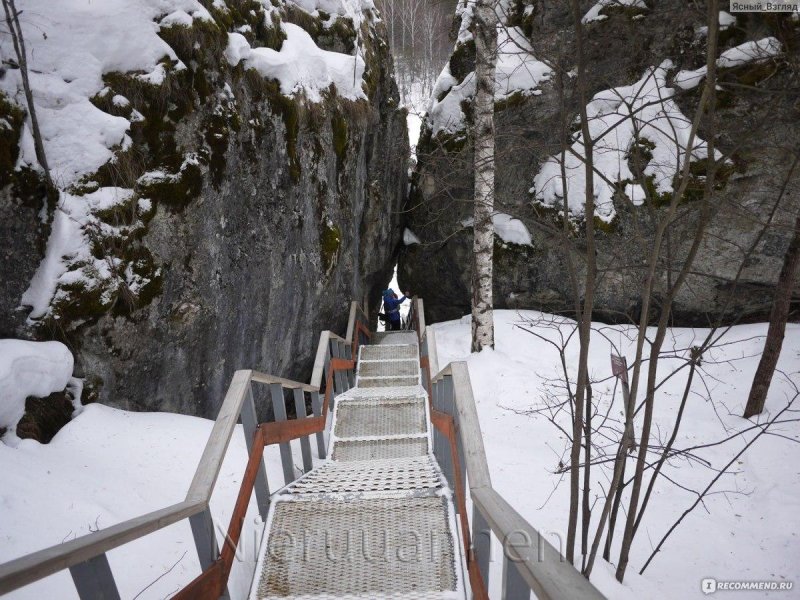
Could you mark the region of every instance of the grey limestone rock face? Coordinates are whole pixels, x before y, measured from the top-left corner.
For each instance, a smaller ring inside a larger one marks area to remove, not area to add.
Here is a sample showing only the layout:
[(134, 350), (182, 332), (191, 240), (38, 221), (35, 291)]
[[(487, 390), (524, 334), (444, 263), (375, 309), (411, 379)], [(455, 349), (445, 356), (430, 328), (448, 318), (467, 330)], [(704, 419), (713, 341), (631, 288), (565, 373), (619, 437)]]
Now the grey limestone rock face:
[[(365, 86), (368, 99), (353, 101), (339, 97), (333, 88), (318, 102), (282, 95), (276, 83), (240, 66), (230, 67), (221, 54), (228, 31), (240, 25), (212, 12), (216, 22), (205, 31), (188, 31), (204, 43), (184, 44), (189, 75), (178, 74), (163, 91), (170, 112), (156, 128), (157, 109), (128, 89), (126, 95), (147, 120), (130, 134), (145, 163), (135, 175), (164, 163), (180, 169), (168, 186), (134, 182), (137, 196), (151, 200), (142, 228), (122, 246), (107, 250), (147, 272), (147, 291), (131, 298), (123, 292), (104, 296), (101, 303), (79, 290), (66, 290), (66, 299), (39, 323), (25, 324), (26, 312), (14, 311), (43, 253), (47, 232), (38, 224), (36, 211), (16, 209), (20, 202), (8, 185), (0, 193), (2, 222), (3, 252), (18, 259), (2, 265), (0, 332), (5, 336), (65, 339), (75, 351), (77, 372), (86, 378), (84, 401), (98, 400), (123, 409), (171, 411), (214, 418), (235, 369), (253, 369), (307, 382), (321, 329), (345, 332), (350, 299), (376, 301), (391, 275), (402, 230), (399, 216), (407, 194), (408, 143), (405, 111), (401, 109), (383, 24), (370, 12), (362, 26), (360, 51), (366, 62)], [(280, 17), (306, 28), (322, 48), (354, 54), (352, 23), (342, 18), (324, 31), (320, 19), (286, 3)], [(253, 26), (250, 45), (279, 45), (274, 31)], [(121, 88), (130, 83), (122, 73), (108, 83)], [(170, 39), (180, 57), (180, 40)], [(102, 172), (94, 179), (105, 185)]]
[[(713, 198), (714, 215), (691, 272), (673, 306), (674, 325), (706, 325), (721, 318), (723, 322), (765, 319), (791, 233), (789, 226), (800, 208), (799, 172), (787, 181), (800, 128), (800, 105), (786, 90), (797, 88), (799, 24), (789, 18), (739, 15), (736, 27), (722, 33), (721, 50), (772, 35), (780, 40), (785, 54), (775, 60), (721, 72), (720, 78), (730, 84), (717, 94), (717, 148), (730, 159)], [(540, 94), (513, 98), (496, 106), (496, 209), (522, 220), (532, 236), (531, 246), (507, 243), (495, 238), (494, 307), (528, 309), (573, 314), (575, 306), (563, 246), (553, 234), (554, 211), (535, 202), (529, 190), (543, 162), (559, 150), (579, 109), (573, 78), (564, 76), (562, 102), (556, 76), (539, 86)], [(401, 285), (424, 297), (428, 320), (432, 322), (457, 318), (470, 312), (470, 258), (473, 233), (461, 223), (472, 215), (472, 158), (468, 133), (432, 136), (430, 119), (425, 122), (417, 150), (418, 162), (410, 194), (408, 226), (423, 242), (401, 250), (399, 273)], [(626, 11), (610, 12), (607, 19), (586, 26), (587, 99), (604, 90), (637, 82), (647, 68), (670, 58), (675, 66), (671, 73), (704, 65), (705, 40), (698, 30), (704, 24), (705, 6), (688, 9), (684, 2), (648, 2), (649, 10), (638, 16)], [(597, 223), (597, 255), (600, 271), (595, 300), (595, 318), (624, 323), (638, 317), (647, 254), (652, 246), (655, 220), (666, 208), (635, 207), (615, 197), (616, 218), (611, 224)], [(567, 3), (516, 2), (510, 17), (531, 42), (537, 55), (563, 67), (564, 74), (576, 65), (575, 36)], [(660, 266), (655, 308), (669, 278), (674, 276), (691, 244), (699, 215), (698, 192), (691, 190), (679, 207)], [(770, 228), (744, 263), (738, 285), (733, 284), (747, 248), (755, 241), (786, 181), (786, 187)], [(469, 45), (458, 44), (449, 63), (458, 80), (471, 70)], [(687, 118), (695, 117), (700, 89), (676, 92), (676, 101)], [(585, 224), (575, 219), (571, 236), (580, 281), (584, 273), (580, 256), (585, 237)], [(707, 140), (707, 131), (701, 126), (700, 136)]]

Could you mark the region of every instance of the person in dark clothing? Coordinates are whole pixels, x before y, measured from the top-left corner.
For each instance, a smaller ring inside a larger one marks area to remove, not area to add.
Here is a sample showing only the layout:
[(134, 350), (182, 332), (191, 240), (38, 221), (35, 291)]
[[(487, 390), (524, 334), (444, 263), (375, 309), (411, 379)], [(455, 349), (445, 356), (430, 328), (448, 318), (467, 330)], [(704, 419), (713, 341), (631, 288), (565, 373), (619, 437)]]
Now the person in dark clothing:
[(402, 326), (400, 312), (400, 305), (407, 299), (408, 293), (401, 298), (398, 298), (396, 293), (391, 288), (383, 291), (383, 296), (384, 312), (386, 316), (387, 326), (387, 330), (392, 331), (401, 330)]

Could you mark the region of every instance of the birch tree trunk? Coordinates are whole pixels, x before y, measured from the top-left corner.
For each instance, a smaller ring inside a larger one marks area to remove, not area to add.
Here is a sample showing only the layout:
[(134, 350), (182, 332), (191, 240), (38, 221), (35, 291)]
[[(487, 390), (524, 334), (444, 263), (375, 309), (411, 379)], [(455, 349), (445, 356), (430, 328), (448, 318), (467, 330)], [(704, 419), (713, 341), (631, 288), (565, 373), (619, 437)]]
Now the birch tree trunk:
[(473, 222), (474, 236), (472, 266), (472, 352), (478, 352), (487, 347), (494, 349), (493, 303), (493, 254), (494, 232), (492, 217), (494, 203), (495, 145), (494, 110), (495, 64), (497, 40), (496, 19), (493, 0), (478, 0), (475, 7), (474, 34), (476, 49), (476, 94), (474, 104), (474, 218)]

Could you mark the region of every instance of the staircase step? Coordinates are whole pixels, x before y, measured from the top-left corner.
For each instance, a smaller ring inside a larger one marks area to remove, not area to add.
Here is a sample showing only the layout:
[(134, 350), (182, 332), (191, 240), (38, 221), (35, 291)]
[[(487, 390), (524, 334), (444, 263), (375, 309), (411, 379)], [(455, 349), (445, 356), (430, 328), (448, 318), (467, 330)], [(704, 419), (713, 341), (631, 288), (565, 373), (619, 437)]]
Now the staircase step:
[(397, 498), (339, 501), (276, 501), (259, 583), (253, 596), (259, 600), (308, 596), (377, 598), (405, 594), (413, 598), (436, 597), (457, 590), (456, 552), (453, 546), (454, 536), (446, 498), (435, 497)]
[(300, 496), (311, 494), (321, 495), (383, 492), (433, 491), (442, 488), (442, 481), (433, 459), (428, 455), (420, 457), (396, 459), (327, 463), (309, 473), (286, 488), (285, 493)]
[(426, 437), (407, 437), (394, 439), (354, 440), (335, 440), (332, 459), (337, 462), (391, 459), (422, 456), (428, 453), (428, 441)]
[(418, 345), (418, 340), (416, 332), (412, 331), (397, 331), (395, 332), (383, 332), (373, 333), (370, 339), (371, 344), (389, 345), (408, 344)]
[(417, 345), (371, 345), (361, 346), (360, 355), (361, 360), (403, 359), (414, 358), (418, 358)]
[(417, 377), (420, 369), (417, 359), (395, 360), (367, 361), (362, 359), (358, 368), (358, 377), (365, 377), (390, 376), (412, 376)]
[(363, 377), (359, 376), (357, 383), (358, 387), (365, 388), (399, 387), (407, 387), (417, 385), (419, 384), (419, 376), (389, 377)]
[(337, 438), (347, 438), (373, 436), (379, 437), (386, 436), (426, 433), (427, 429), (426, 424), (425, 399), (412, 397), (399, 399), (383, 400), (355, 400), (340, 402), (338, 406), (334, 434)]

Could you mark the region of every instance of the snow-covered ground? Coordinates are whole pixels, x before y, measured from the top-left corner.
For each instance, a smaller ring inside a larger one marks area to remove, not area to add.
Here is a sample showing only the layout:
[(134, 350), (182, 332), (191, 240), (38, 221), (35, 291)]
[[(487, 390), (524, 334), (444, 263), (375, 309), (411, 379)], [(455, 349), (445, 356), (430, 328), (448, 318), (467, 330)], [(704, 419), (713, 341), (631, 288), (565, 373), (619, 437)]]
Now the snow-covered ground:
[[(26, 439), (15, 449), (0, 443), (0, 563), (183, 500), (212, 426), (211, 420), (163, 413), (129, 413), (93, 403), (58, 433), (48, 446)], [(701, 598), (701, 578), (797, 581), (800, 551), (797, 527), (800, 510), (800, 424), (784, 423), (773, 430), (781, 436), (762, 436), (704, 501), (678, 528), (642, 577), (636, 573), (668, 527), (694, 500), (693, 494), (661, 480), (634, 546), (625, 586), (613, 581), (613, 567), (599, 559), (592, 580), (611, 599)], [(494, 485), (525, 518), (555, 541), (565, 531), (568, 484), (562, 476), (553, 474), (563, 454), (565, 439), (545, 417), (525, 413), (543, 404), (542, 390), (558, 373), (558, 357), (551, 346), (516, 326), (522, 324), (553, 340), (556, 334), (551, 317), (530, 311), (495, 311), (497, 350), (469, 355), (469, 318), (435, 325), (439, 366), (457, 359), (468, 362)], [(740, 416), (763, 343), (766, 325), (735, 326), (704, 360), (675, 446), (682, 447), (718, 440), (749, 425)], [(123, 598), (165, 598), (199, 574), (199, 565), (188, 522), (183, 521), (108, 554)], [(211, 502), (221, 544), (246, 462), (245, 443), (239, 427), (231, 443)], [(590, 363), (596, 399), (606, 402), (613, 391), (609, 360), (612, 341), (630, 361), (634, 350), (623, 334), (627, 328), (597, 325), (604, 335), (594, 335)], [(768, 414), (776, 414), (794, 391), (789, 379), (800, 386), (800, 326), (789, 324), (777, 375), (767, 403)], [(252, 500), (246, 520), (240, 561), (235, 563), (231, 583), (235, 595), (245, 595), (259, 543), (260, 522)], [(77, 598), (67, 571), (10, 594), (13, 599)], [(683, 371), (664, 386), (656, 404), (656, 421), (666, 437), (686, 375)], [(712, 472), (696, 463), (676, 462), (664, 472), (682, 486), (699, 489), (711, 479)], [(748, 433), (725, 444), (695, 452), (716, 467), (724, 465), (753, 434)], [(673, 329), (668, 338), (670, 348), (686, 349), (704, 338), (705, 329)], [(277, 448), (267, 450), (267, 471), (273, 491), (284, 483)], [(570, 369), (577, 363), (577, 343), (566, 351)], [(798, 598), (797, 589), (767, 595), (776, 598)], [(765, 597), (765, 592), (737, 592), (735, 598)], [(679, 358), (663, 360), (664, 373), (678, 365)], [(596, 470), (592, 485), (607, 484), (605, 477)], [(715, 402), (706, 401), (706, 386)]]
[[(97, 404), (90, 404), (46, 445), (26, 439), (16, 448), (0, 444), (0, 563), (78, 537), (183, 500), (214, 422), (203, 418), (163, 413), (132, 413)], [(201, 572), (188, 520), (184, 520), (108, 553), (108, 558), (122, 598), (157, 599), (167, 598)], [(210, 503), (220, 546), (223, 542), (248, 456), (241, 427), (237, 426)], [(253, 498), (247, 513), (240, 549), (240, 560), (235, 560), (229, 589), (240, 598), (247, 595), (263, 527)], [(64, 571), (10, 594), (8, 598), (39, 600), (43, 598), (65, 600), (78, 597), (68, 571)], [(266, 452), (268, 480), (273, 491), (284, 484), (277, 447), (269, 447)]]
[[(800, 506), (800, 422), (774, 426), (780, 436), (762, 436), (734, 466), (732, 474), (724, 476), (702, 505), (689, 515), (669, 539), (642, 577), (637, 572), (668, 528), (696, 497), (661, 478), (634, 543), (624, 586), (615, 582), (611, 565), (599, 559), (591, 580), (611, 599), (701, 598), (701, 579), (795, 581), (792, 592), (719, 592), (714, 596), (737, 598), (800, 598), (800, 540), (798, 533)], [(559, 376), (559, 358), (553, 347), (515, 325), (521, 324), (552, 340), (558, 338), (555, 328), (530, 324), (540, 318), (549, 323), (553, 317), (532, 311), (495, 311), (496, 350), (470, 355), (470, 318), (435, 325), (439, 367), (455, 360), (467, 360), (475, 394), (493, 485), (530, 523), (552, 539), (565, 539), (569, 488), (567, 476), (553, 474), (564, 455), (565, 438), (546, 417), (526, 413), (544, 404), (542, 390), (550, 380)], [(733, 327), (722, 340), (725, 345), (708, 353), (696, 378), (675, 447), (683, 447), (719, 440), (753, 424), (740, 417), (763, 344), (766, 324)], [(596, 399), (609, 400), (613, 390), (610, 361), (611, 341), (631, 363), (636, 349), (623, 334), (629, 328), (596, 324), (603, 334), (594, 334), (590, 354), (590, 370)], [(767, 413), (775, 415), (795, 392), (788, 379), (800, 385), (800, 325), (789, 324), (779, 366), (767, 402)], [(686, 376), (686, 368), (661, 388), (655, 410), (655, 434), (665, 439), (670, 431)], [(663, 472), (686, 488), (703, 489), (714, 473), (697, 463), (677, 461)], [(697, 455), (719, 469), (753, 436), (749, 432), (721, 446), (696, 451)], [(687, 349), (703, 340), (706, 329), (672, 329), (666, 345), (684, 357)], [(566, 357), (574, 378), (577, 365), (578, 343), (569, 345)], [(679, 365), (679, 359), (662, 360), (659, 373), (663, 376)], [(591, 485), (608, 487), (607, 475), (594, 470)], [(612, 560), (618, 558), (618, 542), (611, 554)], [(715, 402), (706, 401), (706, 387)], [(499, 557), (494, 582), (499, 581)], [(570, 327), (569, 321), (561, 327), (566, 332)]]

